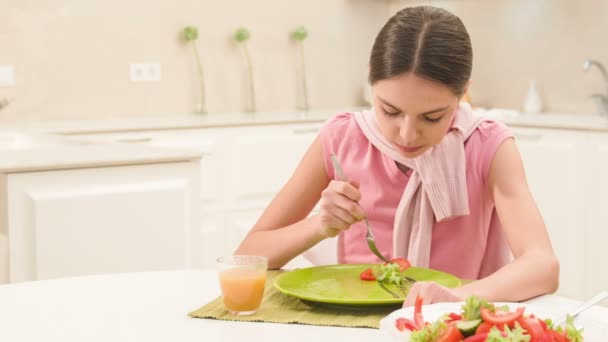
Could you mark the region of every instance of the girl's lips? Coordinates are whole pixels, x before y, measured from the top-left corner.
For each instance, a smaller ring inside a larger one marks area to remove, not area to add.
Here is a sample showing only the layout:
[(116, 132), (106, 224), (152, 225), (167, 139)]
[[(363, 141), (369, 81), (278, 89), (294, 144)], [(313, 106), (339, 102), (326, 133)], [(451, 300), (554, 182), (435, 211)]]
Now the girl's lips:
[(408, 153), (412, 153), (416, 152), (422, 148), (423, 146), (405, 147), (406, 146), (397, 145), (402, 151)]

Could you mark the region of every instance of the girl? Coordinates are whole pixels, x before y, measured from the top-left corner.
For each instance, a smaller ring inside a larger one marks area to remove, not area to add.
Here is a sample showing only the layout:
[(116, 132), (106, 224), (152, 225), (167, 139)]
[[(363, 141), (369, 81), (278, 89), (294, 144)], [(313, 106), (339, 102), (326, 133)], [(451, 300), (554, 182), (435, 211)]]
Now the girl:
[[(379, 251), (388, 258), (405, 257), (415, 266), (434, 268), (474, 281), (455, 289), (449, 289), (433, 283), (417, 282), (411, 289), (403, 305), (411, 305), (419, 293), (427, 303), (446, 301), (460, 301), (473, 294), (495, 301), (518, 301), (555, 291), (558, 285), (559, 264), (553, 252), (544, 223), (528, 188), (520, 155), (510, 132), (503, 124), (474, 117), (469, 106), (460, 102), (470, 83), (472, 64), (472, 49), (468, 32), (458, 17), (443, 9), (425, 6), (403, 9), (388, 20), (377, 36), (371, 52), (369, 78), (373, 91), (373, 108), (370, 112), (340, 114), (328, 121), (305, 155), (291, 178), (270, 204), (238, 249), (237, 254), (254, 254), (268, 256), (270, 268), (280, 268), (290, 260), (325, 239), (337, 236), (337, 258), (340, 263), (377, 263), (381, 261), (370, 251), (365, 240), (366, 226), (361, 220), (365, 216), (370, 221)], [(348, 180), (341, 180), (332, 166), (331, 154), (336, 156)], [(321, 209), (317, 215), (308, 216), (319, 200)]]

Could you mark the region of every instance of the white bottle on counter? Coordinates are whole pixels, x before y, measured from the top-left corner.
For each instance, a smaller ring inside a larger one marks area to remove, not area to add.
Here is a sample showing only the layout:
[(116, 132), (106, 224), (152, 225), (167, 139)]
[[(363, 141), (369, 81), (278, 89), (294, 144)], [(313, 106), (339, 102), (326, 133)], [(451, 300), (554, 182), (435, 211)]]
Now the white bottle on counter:
[(530, 114), (537, 114), (541, 112), (543, 104), (538, 90), (536, 80), (531, 80), (527, 95), (526, 96), (524, 104), (524, 112)]

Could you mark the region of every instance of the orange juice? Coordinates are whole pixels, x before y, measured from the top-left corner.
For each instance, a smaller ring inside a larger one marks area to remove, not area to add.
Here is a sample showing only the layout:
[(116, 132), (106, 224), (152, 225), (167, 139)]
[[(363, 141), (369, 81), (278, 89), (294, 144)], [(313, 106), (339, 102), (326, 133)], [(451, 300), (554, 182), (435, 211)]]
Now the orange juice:
[(238, 312), (256, 311), (261, 302), (263, 297), (266, 278), (266, 270), (254, 269), (240, 267), (222, 270), (219, 275), (224, 304), (227, 309)]

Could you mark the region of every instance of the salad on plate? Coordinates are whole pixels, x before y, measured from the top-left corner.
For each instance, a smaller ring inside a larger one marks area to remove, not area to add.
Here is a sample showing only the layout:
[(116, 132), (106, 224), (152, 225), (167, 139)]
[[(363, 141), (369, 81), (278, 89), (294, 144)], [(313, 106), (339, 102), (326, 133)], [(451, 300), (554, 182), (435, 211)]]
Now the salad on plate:
[[(411, 308), (400, 309), (381, 320), (381, 330), (392, 333), (396, 340), (415, 342), (478, 342), (482, 341), (495, 342), (578, 342), (583, 341), (582, 331), (575, 327), (573, 320), (569, 317), (564, 326), (556, 326), (548, 316), (553, 316), (539, 310), (529, 311), (534, 306), (518, 303), (490, 303), (472, 295), (463, 303), (441, 303), (425, 306), (423, 311), (423, 298), (418, 297), (412, 313)], [(422, 315), (426, 312), (430, 315), (430, 322)]]

